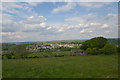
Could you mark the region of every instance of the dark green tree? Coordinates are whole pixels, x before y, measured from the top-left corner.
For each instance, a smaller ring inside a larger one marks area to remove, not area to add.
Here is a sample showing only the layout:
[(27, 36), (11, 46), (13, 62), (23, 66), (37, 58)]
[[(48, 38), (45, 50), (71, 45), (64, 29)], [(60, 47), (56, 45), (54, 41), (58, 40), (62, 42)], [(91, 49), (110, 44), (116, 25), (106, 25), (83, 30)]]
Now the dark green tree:
[(106, 43), (108, 43), (107, 39), (103, 37), (96, 37), (94, 38), (93, 38), (82, 43), (81, 49), (86, 50), (88, 48), (92, 48), (90, 49), (94, 48), (98, 49), (103, 48)]
[(5, 56), (7, 59), (11, 59), (12, 57), (13, 56), (9, 53), (10, 54), (5, 54)]
[(120, 46), (117, 47), (117, 52), (120, 53)]
[(81, 47), (80, 48), (84, 50), (86, 50), (88, 48), (89, 40), (88, 40), (84, 42), (83, 42)]
[(96, 48), (90, 49), (92, 48), (87, 48), (85, 52), (86, 54), (95, 55), (99, 54), (99, 50)]
[(113, 54), (117, 53), (117, 47), (113, 44), (109, 44), (109, 43), (105, 45), (101, 50), (102, 53), (105, 54)]

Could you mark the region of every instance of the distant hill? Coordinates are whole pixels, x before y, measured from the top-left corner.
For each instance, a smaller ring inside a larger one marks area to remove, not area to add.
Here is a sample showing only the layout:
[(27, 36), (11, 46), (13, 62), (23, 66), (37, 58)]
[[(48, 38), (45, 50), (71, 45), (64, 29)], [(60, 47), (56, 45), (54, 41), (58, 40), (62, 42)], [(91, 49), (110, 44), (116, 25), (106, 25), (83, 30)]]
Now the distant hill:
[(75, 44), (80, 43), (81, 43), (85, 41), (85, 39), (83, 40), (60, 40), (48, 41), (39, 41), (27, 42), (11, 42), (1, 43), (5, 45), (8, 44), (14, 44), (18, 45), (27, 44), (40, 43), (77, 43)]
[(58, 40), (56, 41), (47, 41), (47, 43), (56, 43), (69, 44), (80, 44), (86, 40)]
[(108, 42), (114, 44), (118, 45), (119, 42), (120, 44), (120, 41), (118, 41), (118, 38), (108, 38)]
[[(48, 41), (42, 41), (28, 42), (14, 42), (2, 43), (2, 45), (11, 44), (21, 45), (22, 44), (28, 44), (39, 43), (43, 42), (41, 43), (64, 43), (62, 44), (67, 43), (80, 44), (85, 41), (89, 39), (84, 39), (82, 40), (62, 40)], [(107, 38), (109, 43), (112, 43), (118, 45), (118, 42), (120, 43), (120, 41), (117, 40), (119, 39), (117, 38)]]

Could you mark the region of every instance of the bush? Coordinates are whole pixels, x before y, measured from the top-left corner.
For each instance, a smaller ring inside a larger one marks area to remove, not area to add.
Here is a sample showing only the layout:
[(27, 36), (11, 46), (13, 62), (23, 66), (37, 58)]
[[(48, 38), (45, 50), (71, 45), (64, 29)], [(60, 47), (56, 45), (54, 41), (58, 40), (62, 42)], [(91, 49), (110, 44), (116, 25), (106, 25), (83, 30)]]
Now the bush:
[(103, 54), (112, 54), (117, 53), (117, 47), (113, 44), (109, 44), (109, 43), (105, 45), (101, 50)]
[(11, 54), (7, 54), (4, 56), (8, 59), (11, 59), (12, 57), (12, 55)]
[(117, 47), (117, 52), (120, 53), (120, 46)]
[(14, 57), (17, 58), (23, 58), (28, 57), (26, 56), (30, 53), (26, 50), (26, 45), (17, 45), (13, 47), (12, 46), (11, 50), (14, 54)]
[(88, 48), (92, 48), (90, 49), (96, 48), (100, 49), (104, 47), (104, 45), (108, 43), (107, 39), (103, 37), (96, 37), (89, 40), (86, 40), (86, 41), (82, 43), (81, 49), (86, 50)]
[(86, 54), (90, 54), (92, 50), (91, 48), (87, 48), (85, 52)]
[(61, 54), (57, 54), (53, 57), (63, 57), (65, 55)]
[(96, 48), (90, 49), (92, 48), (86, 48), (88, 49), (84, 52), (87, 54), (95, 55), (99, 54), (99, 50)]
[(48, 57), (51, 56), (50, 53), (46, 53), (48, 52), (44, 53), (43, 54), (44, 57)]

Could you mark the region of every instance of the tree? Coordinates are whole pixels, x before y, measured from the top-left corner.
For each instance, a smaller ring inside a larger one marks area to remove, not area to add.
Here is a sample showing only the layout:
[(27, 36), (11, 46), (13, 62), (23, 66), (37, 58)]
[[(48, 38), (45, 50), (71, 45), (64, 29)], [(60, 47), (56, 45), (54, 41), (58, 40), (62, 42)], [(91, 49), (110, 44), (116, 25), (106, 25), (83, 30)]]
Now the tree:
[(109, 43), (105, 45), (101, 50), (103, 54), (112, 54), (117, 53), (117, 47), (113, 44), (109, 44)]
[(117, 52), (120, 53), (120, 46), (117, 47)]
[(87, 48), (85, 52), (87, 54), (91, 54), (92, 53), (92, 49), (91, 48)]
[(97, 48), (90, 49), (92, 48), (87, 48), (88, 49), (84, 52), (87, 54), (96, 55), (100, 52), (99, 51)]
[(86, 50), (88, 47), (89, 40), (88, 40), (84, 42), (83, 41), (81, 48), (80, 46), (81, 49)]
[(5, 56), (7, 59), (11, 59), (12, 57), (12, 55), (10, 54), (5, 54)]
[(103, 37), (97, 37), (93, 38), (82, 43), (81, 49), (86, 50), (88, 48), (92, 48), (90, 49), (94, 48), (98, 48), (99, 49), (104, 47), (104, 45), (108, 43), (107, 39)]
[(27, 57), (28, 53), (28, 51), (26, 49), (26, 45), (16, 45), (15, 47), (11, 48), (12, 52), (14, 53), (14, 57), (17, 58), (23, 58)]

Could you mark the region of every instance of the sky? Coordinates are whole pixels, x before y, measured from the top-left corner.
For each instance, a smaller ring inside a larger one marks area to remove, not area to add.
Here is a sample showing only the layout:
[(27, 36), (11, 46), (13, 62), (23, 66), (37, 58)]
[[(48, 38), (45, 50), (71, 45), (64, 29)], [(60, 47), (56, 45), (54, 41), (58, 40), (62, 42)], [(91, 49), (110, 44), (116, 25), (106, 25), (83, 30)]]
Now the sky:
[(2, 34), (2, 42), (17, 42), (36, 41), (43, 41), (62, 40), (68, 40), (85, 39), (89, 39), (95, 37), (102, 36), (108, 38), (117, 38), (118, 36), (118, 3), (116, 2), (3, 2), (2, 5), (2, 22), (0, 22), (1, 25), (2, 23), (2, 31), (0, 34), (1, 36)]

